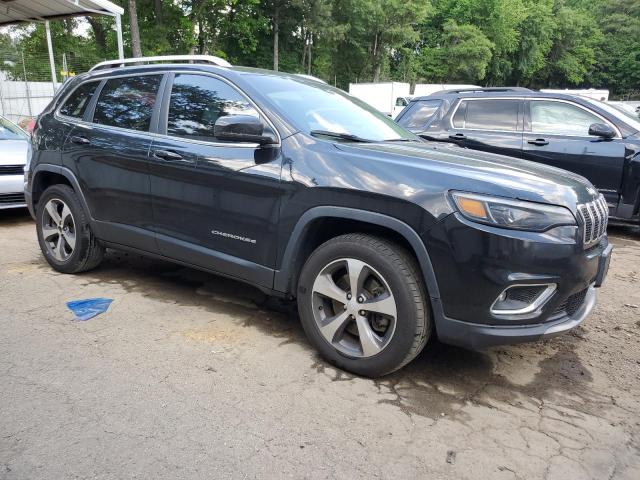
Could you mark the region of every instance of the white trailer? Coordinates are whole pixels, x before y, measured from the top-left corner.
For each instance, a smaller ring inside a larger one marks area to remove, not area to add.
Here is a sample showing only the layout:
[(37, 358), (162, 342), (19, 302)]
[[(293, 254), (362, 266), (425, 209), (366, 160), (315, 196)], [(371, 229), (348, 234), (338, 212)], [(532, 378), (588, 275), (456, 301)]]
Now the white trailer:
[(458, 84), (416, 84), (413, 93), (413, 97), (427, 96), (433, 93), (439, 92), (444, 90), (465, 89), (482, 88), (476, 85)]
[(595, 89), (591, 88), (589, 89), (540, 89), (541, 92), (548, 93), (555, 93), (572, 95), (586, 97), (602, 101), (608, 101), (609, 97), (609, 90), (605, 89)]
[(380, 83), (349, 83), (349, 94), (365, 102), (390, 117), (395, 118), (408, 103), (410, 95), (410, 86), (408, 83), (396, 82), (384, 82)]

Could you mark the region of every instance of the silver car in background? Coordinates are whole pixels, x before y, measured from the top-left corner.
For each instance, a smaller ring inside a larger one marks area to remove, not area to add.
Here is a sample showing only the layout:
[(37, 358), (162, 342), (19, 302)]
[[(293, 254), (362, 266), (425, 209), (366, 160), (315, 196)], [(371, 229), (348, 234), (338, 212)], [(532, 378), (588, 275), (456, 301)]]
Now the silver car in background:
[(26, 207), (24, 192), (24, 169), (30, 150), (30, 143), (28, 134), (19, 127), (0, 115), (0, 209), (17, 208)]

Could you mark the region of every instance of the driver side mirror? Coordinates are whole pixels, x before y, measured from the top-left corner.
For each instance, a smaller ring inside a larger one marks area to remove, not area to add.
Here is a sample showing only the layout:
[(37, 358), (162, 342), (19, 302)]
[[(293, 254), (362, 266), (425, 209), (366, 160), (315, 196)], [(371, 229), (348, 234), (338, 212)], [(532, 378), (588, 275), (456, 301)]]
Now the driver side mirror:
[(214, 124), (214, 136), (221, 141), (256, 143), (263, 145), (277, 143), (272, 136), (264, 135), (264, 124), (259, 118), (249, 115), (229, 115), (219, 117)]
[(610, 126), (606, 124), (602, 123), (595, 123), (590, 125), (588, 132), (589, 135), (596, 136), (605, 139), (610, 139), (615, 137), (616, 133), (614, 129)]

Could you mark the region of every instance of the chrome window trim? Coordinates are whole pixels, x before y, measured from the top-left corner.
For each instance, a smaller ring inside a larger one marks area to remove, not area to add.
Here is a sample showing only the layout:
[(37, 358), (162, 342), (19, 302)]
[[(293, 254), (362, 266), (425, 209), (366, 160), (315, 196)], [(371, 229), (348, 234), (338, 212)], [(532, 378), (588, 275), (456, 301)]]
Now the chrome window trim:
[[(563, 99), (562, 99), (528, 97), (527, 96), (527, 101), (531, 102), (538, 101), (564, 103), (577, 107), (599, 118), (604, 123), (613, 128), (616, 133), (616, 139), (623, 138), (619, 128), (597, 112), (591, 110), (584, 106), (572, 101)], [(524, 134), (542, 135), (541, 136), (547, 135), (580, 138), (600, 138), (592, 135), (580, 135), (544, 132), (526, 131), (525, 129)], [(531, 125), (531, 110), (529, 110), (529, 119)]]
[(518, 129), (516, 123), (516, 130), (483, 129), (475, 128), (459, 127), (455, 127), (453, 123), (453, 119), (459, 108), (462, 103), (466, 101), (498, 100), (518, 100), (524, 102), (524, 97), (510, 97), (504, 96), (506, 97), (481, 97), (465, 98), (461, 98), (455, 107), (454, 110), (450, 116), (449, 122), (452, 129), (459, 130), (500, 133), (519, 134), (523, 132), (523, 129)]
[[(250, 97), (245, 91), (227, 79), (217, 74), (210, 72), (205, 72), (190, 70), (176, 69), (169, 72), (175, 75), (182, 74), (199, 75), (212, 77), (222, 81), (238, 92), (247, 99), (249, 103), (253, 106), (260, 115), (269, 125), (277, 137), (277, 143), (268, 145), (276, 148), (281, 146), (281, 136), (277, 129), (269, 117), (264, 112)], [(172, 139), (213, 146), (220, 146), (244, 148), (256, 148), (261, 145), (257, 143), (239, 143), (213, 142), (188, 138), (165, 134), (154, 134), (159, 137)], [(169, 103), (168, 107), (170, 107), (170, 98), (171, 92), (169, 92)], [(175, 76), (173, 80), (175, 82)]]
[[(527, 315), (529, 319), (534, 314), (539, 315), (539, 311), (553, 295), (557, 288), (557, 284), (553, 283), (548, 284), (516, 284), (506, 287), (495, 299), (490, 308), (490, 313), (496, 317), (515, 316), (522, 316)], [(520, 309), (510, 310), (503, 310), (495, 309), (495, 305), (498, 301), (499, 297), (510, 289), (516, 287), (546, 287), (532, 303), (527, 306)]]
[[(75, 121), (79, 120), (82, 121), (82, 118), (73, 117), (60, 113), (60, 109), (65, 105), (71, 95), (82, 86), (89, 83), (94, 82), (100, 83), (104, 79), (89, 79), (82, 81), (74, 88), (63, 97), (63, 99), (58, 106), (54, 111), (54, 118), (61, 119), (71, 120)], [(91, 102), (91, 99), (88, 101)]]
[[(107, 75), (103, 76), (98, 79), (94, 78), (87, 79), (78, 84), (73, 90), (66, 95), (63, 100), (54, 112), (54, 118), (60, 119), (87, 127), (98, 127), (118, 131), (131, 132), (155, 138), (164, 138), (189, 142), (190, 143), (231, 148), (259, 148), (261, 144), (248, 142), (238, 143), (212, 142), (156, 133), (154, 132), (137, 130), (85, 121), (77, 118), (64, 115), (59, 112), (60, 108), (64, 105), (70, 95), (81, 86), (90, 82), (99, 82), (116, 78), (131, 77), (131, 73), (119, 73), (114, 75)], [(197, 75), (201, 75), (213, 77), (226, 83), (232, 88), (238, 91), (256, 110), (267, 122), (274, 132), (277, 138), (277, 142), (268, 146), (277, 147), (281, 147), (281, 137), (279, 132), (271, 120), (257, 104), (240, 88), (225, 78), (215, 73), (181, 69), (172, 70), (166, 70), (140, 73), (135, 76), (152, 75), (158, 75), (163, 76), (170, 73), (176, 74), (183, 73)]]
[[(83, 81), (64, 97), (64, 99), (56, 109), (54, 112), (54, 118), (63, 119), (74, 121), (78, 121), (85, 124), (97, 125), (103, 127), (109, 127), (132, 132), (145, 133), (144, 131), (130, 129), (101, 124), (93, 122), (87, 122), (81, 119), (77, 119), (76, 117), (70, 117), (60, 113), (60, 109), (66, 102), (69, 96), (84, 84), (92, 82), (102, 82), (103, 80), (107, 81), (114, 78), (131, 77), (130, 74), (123, 73), (115, 75), (108, 75), (98, 78), (89, 78)], [(165, 72), (144, 72), (135, 76), (142, 76), (155, 75), (164, 76)], [(99, 100), (99, 96), (98, 98), (95, 100)], [(147, 131), (146, 133), (151, 133)]]

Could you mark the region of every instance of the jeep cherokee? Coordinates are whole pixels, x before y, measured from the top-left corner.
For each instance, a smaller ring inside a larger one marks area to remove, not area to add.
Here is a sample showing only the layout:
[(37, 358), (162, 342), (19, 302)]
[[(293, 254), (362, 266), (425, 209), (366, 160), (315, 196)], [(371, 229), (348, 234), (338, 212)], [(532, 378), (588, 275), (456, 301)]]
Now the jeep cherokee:
[(611, 249), (606, 236), (607, 214), (605, 201), (584, 178), (562, 170), (494, 154), (466, 150), (453, 145), (425, 142), (362, 102), (327, 84), (294, 75), (233, 66), (215, 57), (171, 57), (172, 63), (129, 64), (145, 59), (106, 62), (67, 82), (38, 119), (33, 136), (33, 156), (25, 174), (25, 191), (45, 260), (59, 272), (78, 273), (98, 266), (107, 247), (138, 252), (247, 282), (270, 294), (297, 300), (301, 322), (311, 343), (334, 365), (361, 375), (380, 377), (411, 361), (436, 334), (442, 342), (473, 348), (546, 338), (574, 328), (590, 313), (607, 270)]

